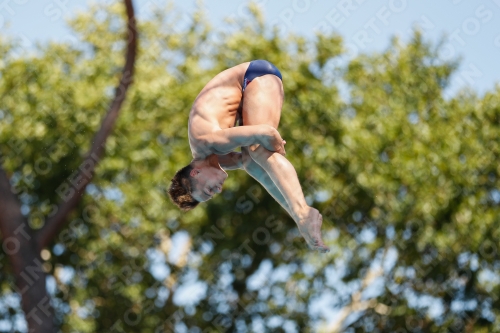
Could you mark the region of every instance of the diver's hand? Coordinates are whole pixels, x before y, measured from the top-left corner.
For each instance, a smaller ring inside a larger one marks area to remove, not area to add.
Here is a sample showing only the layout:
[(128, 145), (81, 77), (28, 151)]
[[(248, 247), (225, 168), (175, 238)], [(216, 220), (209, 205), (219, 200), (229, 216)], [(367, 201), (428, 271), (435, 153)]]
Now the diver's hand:
[(266, 134), (262, 136), (260, 144), (264, 146), (267, 150), (277, 152), (284, 156), (286, 155), (286, 152), (284, 146), (286, 143), (286, 141), (282, 139), (278, 131), (274, 128), (270, 126), (269, 126), (268, 130)]

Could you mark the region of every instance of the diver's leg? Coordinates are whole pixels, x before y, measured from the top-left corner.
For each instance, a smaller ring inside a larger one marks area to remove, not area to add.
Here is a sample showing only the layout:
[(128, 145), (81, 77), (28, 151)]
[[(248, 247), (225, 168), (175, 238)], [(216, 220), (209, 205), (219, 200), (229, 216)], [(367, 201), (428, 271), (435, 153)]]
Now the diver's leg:
[[(267, 174), (286, 201), (292, 217), (298, 226), (299, 230), (311, 247), (324, 252), (329, 250), (321, 239), (321, 232), (322, 216), (317, 210), (307, 205), (294, 167), (285, 157), (278, 153), (269, 151), (262, 146), (255, 145), (248, 148), (248, 152), (250, 156)], [(277, 76), (269, 74), (253, 79), (244, 92), (242, 116), (244, 125), (250, 125), (267, 124), (278, 128), (284, 96), (282, 82)]]

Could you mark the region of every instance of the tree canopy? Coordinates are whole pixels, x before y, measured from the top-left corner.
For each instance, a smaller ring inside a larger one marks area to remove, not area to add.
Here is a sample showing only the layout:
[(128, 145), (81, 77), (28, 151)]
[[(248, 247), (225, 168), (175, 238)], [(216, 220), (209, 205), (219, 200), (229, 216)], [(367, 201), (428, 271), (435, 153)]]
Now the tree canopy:
[[(157, 9), (146, 19), (138, 22), (140, 39), (135, 78), (95, 175), (64, 230), (42, 253), (47, 286), (62, 332), (208, 332), (231, 331), (339, 332), (500, 332), (500, 258), (498, 250), (500, 219), (500, 86), (479, 97), (471, 87), (445, 99), (446, 90), (459, 62), (439, 59), (439, 45), (430, 44), (418, 30), (408, 42), (392, 39), (385, 51), (346, 59), (340, 35), (318, 35), (312, 40), (299, 35), (281, 33), (267, 24), (259, 8), (250, 4), (247, 20), (229, 21), (222, 27), (213, 28), (202, 9), (194, 12), (188, 25), (175, 7)], [(41, 229), (56, 203), (64, 200), (74, 172), (79, 169), (94, 132), (98, 129), (123, 65), (123, 10), (120, 4), (92, 6), (89, 12), (76, 15), (69, 23), (80, 43), (41, 43), (33, 54), (19, 53), (19, 41), (0, 36), (0, 158), (32, 229)], [(221, 70), (254, 59), (268, 59), (283, 73), (285, 99), (279, 131), (287, 143), (287, 157), (295, 167), (308, 202), (323, 213), (325, 242), (333, 250), (325, 256), (309, 251), (287, 213), (244, 171), (231, 171), (222, 194), (190, 212), (182, 213), (167, 199), (166, 190), (175, 171), (192, 160), (187, 139), (187, 119), (192, 102), (204, 85)], [(0, 251), (0, 323), (15, 331), (24, 327), (9, 261)]]

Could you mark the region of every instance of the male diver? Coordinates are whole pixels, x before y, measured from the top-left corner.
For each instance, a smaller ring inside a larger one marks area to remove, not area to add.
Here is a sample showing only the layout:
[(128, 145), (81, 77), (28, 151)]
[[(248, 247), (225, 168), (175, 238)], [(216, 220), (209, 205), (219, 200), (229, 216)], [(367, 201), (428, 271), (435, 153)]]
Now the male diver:
[[(222, 191), (223, 184), (228, 175), (225, 170), (242, 169), (259, 182), (288, 213), (296, 223), (300, 232), (310, 247), (321, 252), (328, 252), (329, 248), (322, 242), (321, 233), (322, 217), (318, 210), (307, 205), (294, 167), (285, 157), (285, 142), (277, 130), (280, 118), (284, 95), (281, 72), (267, 60), (256, 60), (241, 64), (223, 71), (210, 80), (196, 98), (190, 112), (188, 124), (188, 135), (193, 158), (190, 164), (177, 171), (168, 190), (171, 200), (184, 211), (192, 209), (200, 203), (208, 200)], [(241, 153), (232, 151), (241, 146)]]

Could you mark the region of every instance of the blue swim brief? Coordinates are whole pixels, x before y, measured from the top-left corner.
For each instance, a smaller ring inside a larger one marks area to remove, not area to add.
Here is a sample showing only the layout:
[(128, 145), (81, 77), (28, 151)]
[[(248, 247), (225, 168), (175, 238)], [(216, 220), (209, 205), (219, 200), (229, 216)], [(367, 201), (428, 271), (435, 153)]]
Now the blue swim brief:
[(244, 91), (246, 87), (251, 81), (257, 77), (264, 76), (262, 75), (270, 74), (274, 75), (278, 77), (282, 80), (282, 76), (279, 70), (271, 63), (265, 60), (255, 60), (250, 62), (249, 66), (244, 76), (242, 88), (242, 91)]

